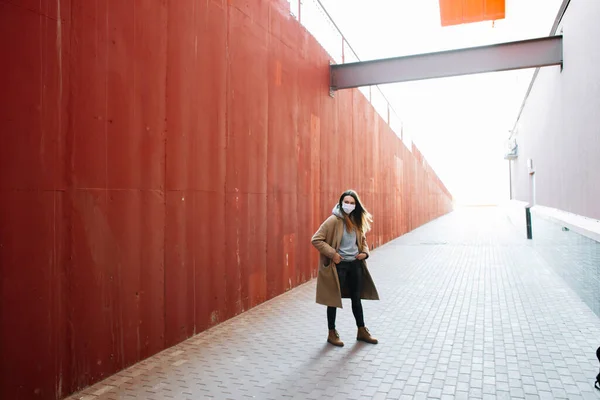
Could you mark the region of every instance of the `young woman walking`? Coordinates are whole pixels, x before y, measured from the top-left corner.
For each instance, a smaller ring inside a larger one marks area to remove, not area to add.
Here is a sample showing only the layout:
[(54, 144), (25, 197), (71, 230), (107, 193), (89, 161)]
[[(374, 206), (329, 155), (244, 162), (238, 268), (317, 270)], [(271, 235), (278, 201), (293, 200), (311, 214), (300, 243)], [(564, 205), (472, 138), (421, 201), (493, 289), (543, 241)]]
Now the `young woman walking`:
[(348, 190), (342, 194), (338, 202), (333, 209), (331, 216), (325, 220), (312, 238), (312, 243), (320, 253), (320, 258), (317, 282), (316, 302), (327, 306), (327, 317), (329, 332), (327, 341), (333, 345), (344, 346), (335, 327), (336, 314), (337, 308), (342, 308), (342, 298), (351, 298), (352, 308), (358, 330), (357, 335), (357, 340), (373, 344), (379, 343), (369, 332), (365, 326), (361, 299), (380, 300), (377, 291), (367, 268), (366, 260), (369, 256), (369, 249), (366, 241), (365, 234), (370, 228), (372, 217), (362, 204), (358, 195), (354, 190)]

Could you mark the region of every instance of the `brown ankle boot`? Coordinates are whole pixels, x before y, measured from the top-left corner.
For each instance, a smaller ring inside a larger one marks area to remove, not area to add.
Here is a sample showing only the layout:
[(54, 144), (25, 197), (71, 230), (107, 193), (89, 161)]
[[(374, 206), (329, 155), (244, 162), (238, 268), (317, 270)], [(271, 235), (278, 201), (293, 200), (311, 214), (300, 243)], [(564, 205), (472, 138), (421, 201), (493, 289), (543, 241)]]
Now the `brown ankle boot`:
[(334, 330), (329, 330), (329, 332), (327, 342), (335, 346), (342, 347), (344, 346), (344, 344), (340, 339), (337, 330), (333, 329)]
[(378, 342), (379, 341), (375, 338), (371, 336), (371, 335), (366, 327), (361, 327), (359, 328), (358, 329), (357, 336), (357, 340), (372, 344), (377, 344)]

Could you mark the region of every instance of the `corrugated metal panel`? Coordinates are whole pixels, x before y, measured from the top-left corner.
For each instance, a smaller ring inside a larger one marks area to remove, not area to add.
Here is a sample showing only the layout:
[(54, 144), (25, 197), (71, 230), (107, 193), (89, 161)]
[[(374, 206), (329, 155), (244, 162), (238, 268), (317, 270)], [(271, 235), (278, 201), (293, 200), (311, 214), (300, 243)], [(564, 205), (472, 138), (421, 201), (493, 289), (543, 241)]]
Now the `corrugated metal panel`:
[[(165, 296), (169, 301), (165, 311), (165, 333), (166, 345), (177, 343), (195, 333), (196, 315), (196, 290), (198, 285), (196, 259), (196, 252), (198, 248), (198, 232), (195, 213), (196, 199), (193, 189), (197, 189), (198, 171), (197, 149), (195, 137), (199, 131), (199, 120), (197, 111), (202, 93), (199, 89), (200, 71), (200, 63), (196, 51), (197, 41), (202, 31), (196, 27), (197, 16), (206, 14), (205, 7), (201, 7), (196, 3), (191, 10), (186, 2), (173, 2), (168, 9), (167, 75), (166, 96), (167, 129), (166, 154), (178, 156), (166, 157), (166, 170), (165, 185), (166, 189), (165, 256)], [(219, 137), (216, 129), (214, 136)], [(218, 43), (218, 36), (213, 39)], [(218, 83), (218, 76), (213, 77)]]
[(30, 5), (41, 8), (37, 14), (10, 3), (0, 3), (0, 50), (15, 57), (0, 66), (5, 108), (1, 109), (0, 186), (1, 349), (0, 397), (14, 399), (55, 399), (81, 388), (316, 276), (317, 255), (309, 238), (328, 215), (343, 189), (356, 188), (375, 217), (374, 230), (367, 236), (373, 248), (451, 209), (450, 196), (416, 150), (411, 154), (358, 90), (343, 91), (330, 98), (328, 90), (329, 56), (290, 15), (285, 1), (150, 1), (142, 3), (108, 0), (91, 3), (62, 1), (50, 0)]
[[(228, 82), (229, 71), (227, 58), (228, 28), (228, 7), (218, 0), (208, 2), (195, 2), (196, 14), (194, 37), (194, 49), (197, 79), (194, 90), (199, 99), (198, 104), (193, 110), (198, 126), (198, 131), (191, 132), (193, 153), (191, 159), (191, 165), (186, 166), (193, 173), (194, 218), (190, 223), (194, 224), (195, 233), (194, 244), (194, 261), (196, 289), (196, 321), (195, 333), (225, 320), (227, 316), (226, 267), (228, 260), (226, 256), (226, 216), (228, 212), (225, 191), (227, 164), (227, 132), (228, 100), (230, 96)], [(190, 9), (189, 1), (178, 6)]]

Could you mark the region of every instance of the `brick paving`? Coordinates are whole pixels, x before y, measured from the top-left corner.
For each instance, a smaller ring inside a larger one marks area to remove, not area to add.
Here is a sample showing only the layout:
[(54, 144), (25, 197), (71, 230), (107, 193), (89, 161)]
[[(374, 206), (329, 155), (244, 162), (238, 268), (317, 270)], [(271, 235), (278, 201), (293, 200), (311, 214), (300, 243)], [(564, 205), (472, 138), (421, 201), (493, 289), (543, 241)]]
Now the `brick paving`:
[(599, 369), (594, 351), (600, 343), (600, 319), (545, 261), (499, 209), (491, 208), (460, 209), (426, 225), (374, 251), (370, 259), (370, 269), (383, 300), (363, 303), (367, 325), (381, 343), (376, 346), (355, 342), (356, 331), (348, 299), (338, 314), (338, 329), (347, 346), (337, 349), (325, 342), (327, 330), (325, 308), (314, 303), (315, 281), (308, 283), (132, 367), (72, 397), (80, 400), (153, 399), (516, 399), (600, 399), (600, 392), (594, 390), (593, 381)]

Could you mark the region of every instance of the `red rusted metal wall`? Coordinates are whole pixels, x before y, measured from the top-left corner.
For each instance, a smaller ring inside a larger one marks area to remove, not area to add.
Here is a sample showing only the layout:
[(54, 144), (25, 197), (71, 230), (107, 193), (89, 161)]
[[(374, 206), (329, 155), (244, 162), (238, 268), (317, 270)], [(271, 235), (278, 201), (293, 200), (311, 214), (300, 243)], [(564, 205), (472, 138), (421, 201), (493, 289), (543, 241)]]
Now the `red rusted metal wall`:
[(411, 154), (358, 90), (344, 91), (331, 98), (328, 92), (328, 55), (289, 14), (287, 1), (145, 0), (0, 0), (0, 84), (0, 135), (0, 399), (58, 399), (315, 277), (318, 257), (309, 240), (344, 188), (356, 188), (376, 218), (369, 240), (375, 247), (451, 210), (451, 197), (415, 148)]

